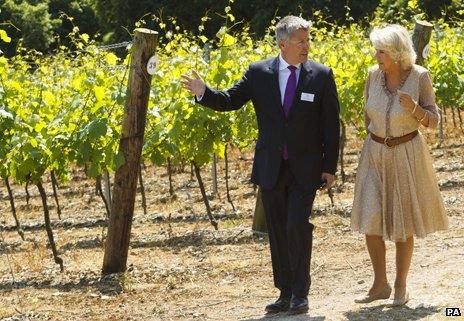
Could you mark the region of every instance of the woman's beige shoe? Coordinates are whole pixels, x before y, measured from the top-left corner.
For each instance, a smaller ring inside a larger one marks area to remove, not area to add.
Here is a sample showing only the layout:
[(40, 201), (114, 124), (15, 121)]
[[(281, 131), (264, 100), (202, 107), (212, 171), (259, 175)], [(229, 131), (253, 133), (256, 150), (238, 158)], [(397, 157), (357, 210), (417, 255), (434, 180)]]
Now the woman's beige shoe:
[(370, 292), (366, 295), (359, 297), (354, 300), (357, 303), (368, 303), (372, 302), (376, 300), (387, 299), (390, 297), (392, 290), (391, 286), (388, 283), (387, 285), (378, 291), (378, 292), (370, 294)]
[(406, 289), (404, 293), (404, 294), (405, 295), (399, 298), (394, 298), (390, 304), (387, 306), (394, 307), (400, 306), (404, 305), (410, 300), (409, 293)]

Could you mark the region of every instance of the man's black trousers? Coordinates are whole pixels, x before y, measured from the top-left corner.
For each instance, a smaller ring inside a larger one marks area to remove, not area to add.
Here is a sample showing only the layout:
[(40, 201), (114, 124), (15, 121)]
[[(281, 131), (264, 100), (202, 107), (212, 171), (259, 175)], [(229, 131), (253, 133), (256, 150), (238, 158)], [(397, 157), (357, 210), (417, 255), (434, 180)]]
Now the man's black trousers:
[(289, 168), (288, 161), (282, 159), (279, 175), (276, 185), (271, 189), (262, 188), (262, 198), (269, 238), (275, 287), (281, 290), (281, 295), (288, 297), (293, 295), (300, 298), (308, 296), (310, 284), (310, 265), (314, 224), (308, 222), (316, 192), (315, 186), (299, 186)]

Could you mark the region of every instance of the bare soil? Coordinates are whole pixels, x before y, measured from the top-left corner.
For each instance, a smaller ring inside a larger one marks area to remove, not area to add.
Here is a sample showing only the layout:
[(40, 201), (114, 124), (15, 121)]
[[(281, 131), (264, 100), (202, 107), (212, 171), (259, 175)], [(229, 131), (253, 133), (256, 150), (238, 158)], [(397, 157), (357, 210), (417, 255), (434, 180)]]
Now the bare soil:
[[(143, 171), (149, 212), (143, 213), (140, 194), (137, 195), (127, 273), (101, 276), (106, 229), (105, 208), (100, 198), (95, 193), (95, 183), (85, 178), (82, 169), (74, 168), (71, 181), (61, 184), (58, 191), (62, 210), (62, 220), (58, 220), (49, 177), (45, 183), (57, 247), (66, 269), (61, 274), (48, 249), (40, 197), (35, 187), (29, 187), (31, 198), (27, 205), (25, 187), (13, 184), (16, 206), (27, 239), (23, 242), (15, 230), (6, 187), (0, 184), (0, 320), (95, 320), (307, 320), (315, 321), (460, 320), (464, 317), (445, 317), (445, 307), (458, 307), (464, 315), (464, 145), (461, 132), (453, 131), (439, 148), (433, 133), (427, 134), (450, 222), (450, 229), (416, 240), (409, 280), (409, 288), (412, 298), (405, 307), (389, 308), (386, 300), (364, 305), (354, 304), (353, 298), (367, 291), (372, 280), (372, 272), (363, 237), (350, 231), (349, 222), (356, 168), (361, 142), (351, 134), (345, 157), (347, 180), (343, 184), (339, 177), (334, 192), (334, 207), (326, 193), (321, 193), (316, 199), (312, 221), (316, 225), (312, 265), (312, 285), (309, 296), (310, 310), (306, 315), (290, 316), (283, 313), (271, 316), (265, 316), (264, 306), (274, 300), (278, 293), (273, 287), (272, 274), (267, 235), (251, 232), (256, 191), (249, 181), (252, 153), (235, 151), (231, 152), (230, 171), (231, 196), (236, 208), (235, 214), (226, 199), (223, 160), (219, 161), (219, 195), (210, 199), (214, 214), (219, 222), (219, 231), (215, 231), (208, 221), (197, 183), (186, 166), (186, 172), (174, 174), (175, 196), (171, 196), (165, 168), (149, 166)], [(389, 281), (395, 280), (394, 243), (387, 243)], [(211, 190), (210, 167), (205, 167), (202, 172), (207, 188)]]

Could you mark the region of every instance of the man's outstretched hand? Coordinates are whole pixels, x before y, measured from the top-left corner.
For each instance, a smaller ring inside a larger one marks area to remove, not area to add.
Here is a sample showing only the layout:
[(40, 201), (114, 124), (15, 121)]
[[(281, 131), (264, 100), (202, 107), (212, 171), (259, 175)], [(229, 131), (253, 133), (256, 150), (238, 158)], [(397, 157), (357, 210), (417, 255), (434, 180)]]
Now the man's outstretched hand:
[(205, 83), (200, 76), (197, 71), (193, 70), (192, 72), (194, 77), (190, 77), (186, 74), (182, 75), (182, 80), (181, 82), (183, 87), (190, 91), (190, 93), (191, 93), (198, 97), (202, 97), (203, 96), (206, 89), (206, 85)]

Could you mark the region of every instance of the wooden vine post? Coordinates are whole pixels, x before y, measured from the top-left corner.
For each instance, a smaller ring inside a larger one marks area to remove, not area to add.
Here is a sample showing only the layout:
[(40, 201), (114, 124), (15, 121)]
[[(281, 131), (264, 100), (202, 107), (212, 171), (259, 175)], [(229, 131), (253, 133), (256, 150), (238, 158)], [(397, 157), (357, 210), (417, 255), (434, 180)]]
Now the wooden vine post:
[[(419, 65), (423, 65), (424, 61), (429, 53), (429, 43), (433, 29), (433, 25), (429, 22), (416, 20), (415, 26), (412, 38), (414, 49), (417, 55), (416, 61), (415, 63)], [(443, 120), (442, 109), (439, 110), (441, 120), (439, 124), (439, 133), (438, 133), (440, 145), (443, 143), (444, 135)]]
[(425, 21), (421, 21), (417, 20), (415, 24), (414, 33), (413, 31), (412, 39), (414, 47), (415, 52), (417, 53), (416, 64), (423, 66), (424, 60), (427, 56), (429, 51), (428, 46), (433, 28), (433, 25)]
[(157, 46), (158, 38), (158, 32), (143, 28), (137, 28), (134, 34), (130, 64), (130, 70), (122, 129), (122, 133), (118, 150), (125, 156), (125, 162), (115, 173), (111, 207), (102, 272), (104, 274), (122, 272), (126, 270), (136, 191), (146, 121), (147, 109), (151, 84), (151, 76), (147, 71), (147, 63), (154, 54)]
[(265, 219), (264, 208), (262, 200), (262, 196), (261, 189), (259, 186), (258, 191), (258, 193), (256, 199), (255, 207), (252, 226), (252, 231), (258, 232), (267, 233), (267, 227)]

